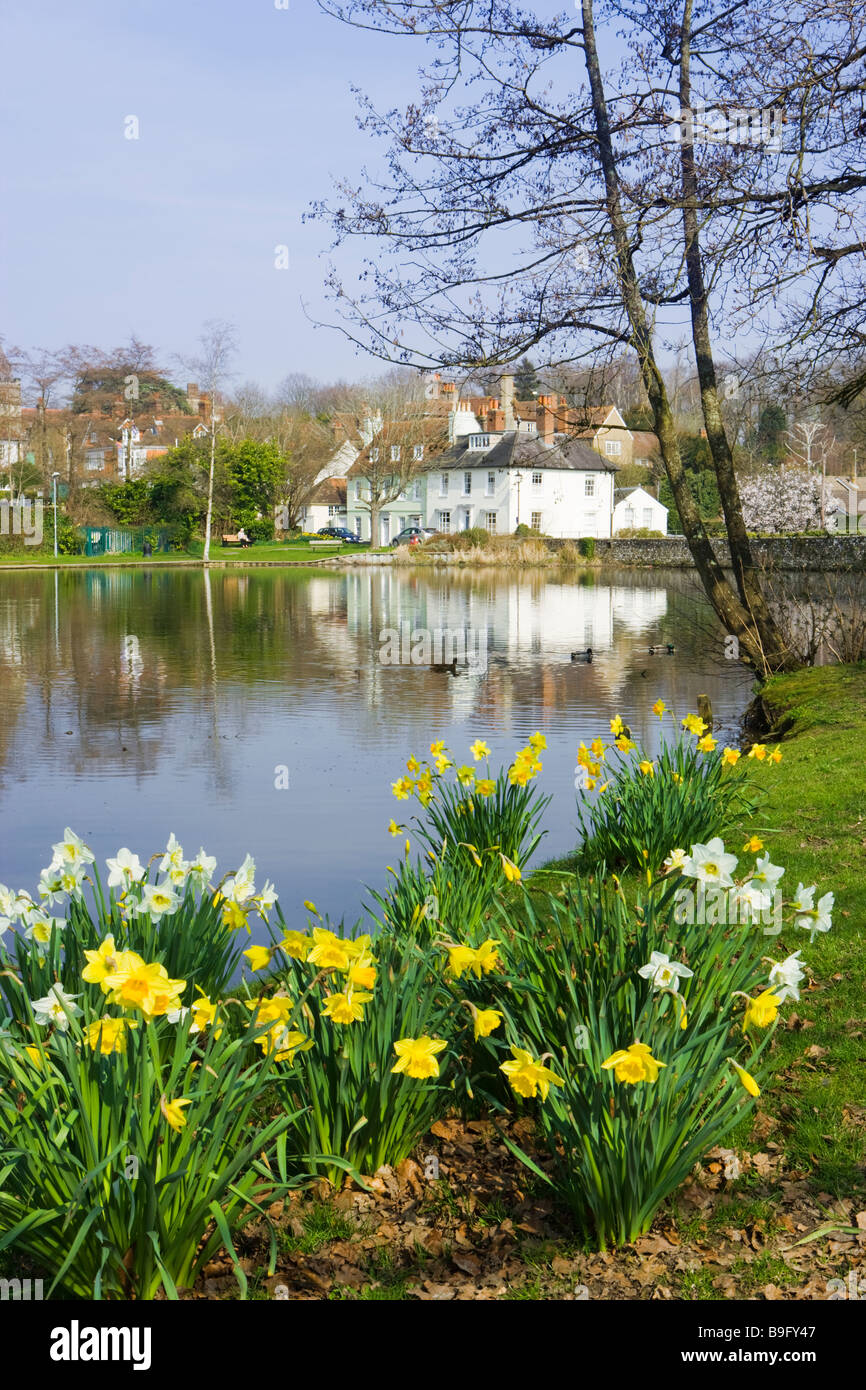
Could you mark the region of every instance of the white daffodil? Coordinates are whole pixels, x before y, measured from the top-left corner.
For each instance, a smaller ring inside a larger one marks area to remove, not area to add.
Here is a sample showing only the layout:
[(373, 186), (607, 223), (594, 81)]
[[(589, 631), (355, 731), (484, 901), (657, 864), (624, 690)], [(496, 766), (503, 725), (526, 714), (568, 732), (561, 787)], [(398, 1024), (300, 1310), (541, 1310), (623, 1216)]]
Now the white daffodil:
[(770, 855), (766, 855), (757, 857), (755, 870), (751, 876), (750, 882), (773, 892), (774, 891), (785, 871), (782, 867), (774, 865), (770, 862)]
[(710, 884), (720, 887), (733, 887), (732, 873), (737, 864), (737, 856), (725, 852), (724, 843), (720, 837), (715, 837), (706, 844), (696, 844), (692, 846), (690, 855), (685, 858), (681, 867), (684, 875), (695, 878), (700, 883)]
[(202, 887), (209, 885), (217, 868), (217, 861), (215, 857), (208, 856), (202, 847), (197, 856), (189, 863), (189, 875), (197, 879)]
[(64, 831), (62, 840), (52, 846), (55, 861), (51, 867), (58, 867), (62, 865), (76, 868), (94, 863), (94, 855), (72, 829), (67, 827)]
[(140, 883), (145, 876), (145, 870), (140, 861), (139, 857), (126, 848), (120, 848), (115, 858), (110, 858), (105, 861), (109, 870), (108, 887), (126, 889), (133, 883)]
[(780, 962), (772, 961), (768, 979), (769, 984), (775, 994), (783, 1001), (789, 998), (796, 1001), (800, 999), (799, 986), (804, 977), (799, 950)]
[(59, 932), (66, 926), (65, 919), (61, 917), (51, 917), (38, 909), (28, 915), (25, 935), (27, 940), (34, 941), (41, 945), (50, 944), (52, 931), (55, 926)]
[(687, 857), (684, 850), (680, 848), (674, 848), (664, 861), (663, 866), (666, 872), (671, 872), (677, 869), (682, 869)]
[(87, 865), (83, 862), (76, 865), (70, 862), (62, 868), (60, 875), (60, 889), (62, 893), (71, 897), (83, 897), (82, 884), (86, 875)]
[(773, 906), (773, 894), (752, 879), (750, 882), (734, 890), (731, 896), (739, 908), (741, 918), (748, 920), (754, 920)]
[(14, 892), (0, 883), (0, 935), (21, 918), (22, 912), (33, 907), (32, 901), (28, 895)]
[[(798, 896), (799, 902), (795, 904), (795, 926), (810, 931), (810, 940), (814, 940), (815, 933), (829, 931), (832, 926), (832, 911), (835, 900), (833, 892), (828, 892), (819, 899), (816, 907), (811, 907), (811, 901), (816, 890), (814, 886), (801, 895), (798, 889)], [(810, 905), (806, 908), (803, 904), (808, 900)]]
[(671, 962), (668, 954), (652, 951), (649, 962), (638, 970), (638, 974), (645, 979), (651, 980), (654, 991), (664, 988), (677, 992), (679, 987), (678, 982), (679, 978), (690, 978), (694, 974), (690, 969), (676, 962)]
[(41, 871), (38, 887), (39, 896), (52, 907), (56, 902), (62, 902), (67, 896), (62, 885), (62, 865), (52, 861), (52, 864)]
[(816, 891), (816, 884), (806, 889), (802, 883), (798, 883), (797, 891), (791, 903), (791, 907), (795, 913), (803, 913), (812, 911), (814, 904), (814, 895)]
[(41, 1025), (53, 1024), (63, 1032), (69, 1028), (70, 1017), (82, 1015), (82, 1011), (74, 1002), (80, 995), (67, 995), (59, 984), (54, 984), (46, 996), (31, 1003), (36, 1022)]
[(171, 831), (165, 852), (159, 866), (160, 872), (165, 873), (172, 883), (184, 884), (189, 866), (184, 859), (182, 846), (177, 842), (175, 835)]
[(182, 903), (169, 882), (156, 885), (145, 884), (142, 891), (141, 902), (136, 906), (136, 911), (141, 914), (148, 914), (154, 919), (158, 919), (164, 915), (174, 914)]
[(257, 896), (260, 914), (264, 916), (269, 911), (273, 908), (277, 901), (277, 894), (273, 884), (266, 880), (265, 886)]
[(223, 887), (222, 892), (225, 897), (241, 905), (247, 901), (255, 892), (254, 878), (255, 870), (255, 862), (248, 853), (243, 863), (235, 875), (229, 878)]
[[(189, 1007), (179, 1007), (181, 1008), (167, 1011), (166, 1016), (167, 1021), (171, 1024), (177, 1024), (185, 1021), (190, 1012)], [(190, 1025), (190, 1031), (198, 1031), (197, 1025)]]

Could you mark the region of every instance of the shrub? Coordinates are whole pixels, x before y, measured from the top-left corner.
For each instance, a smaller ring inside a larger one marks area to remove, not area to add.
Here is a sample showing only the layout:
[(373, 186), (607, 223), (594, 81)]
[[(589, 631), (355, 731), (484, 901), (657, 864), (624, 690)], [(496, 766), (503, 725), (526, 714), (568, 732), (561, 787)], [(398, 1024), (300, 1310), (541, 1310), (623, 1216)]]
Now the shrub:
[[(682, 845), (709, 838), (723, 830), (735, 816), (753, 815), (760, 793), (749, 782), (737, 749), (720, 750), (701, 719), (691, 714), (682, 724), (695, 732), (670, 744), (662, 737), (658, 756), (653, 760), (631, 739), (618, 716), (610, 722), (614, 740), (607, 745), (597, 739), (588, 751), (582, 743), (578, 753), (579, 783), (586, 792), (599, 791), (596, 800), (587, 807), (577, 807), (583, 839), (579, 862), (586, 868), (625, 866), (657, 873), (672, 845)], [(655, 712), (666, 713), (663, 702), (659, 702)], [(605, 764), (609, 755), (613, 765)]]
[(645, 527), (633, 527), (629, 528), (622, 528), (617, 531), (614, 538), (619, 540), (632, 539), (664, 539), (665, 536), (663, 532)]
[(562, 565), (567, 567), (576, 566), (580, 561), (582, 557), (578, 549), (572, 540), (568, 540), (557, 550), (557, 558)]
[[(769, 1073), (768, 1051), (779, 1004), (796, 992), (802, 973), (798, 955), (765, 964), (766, 938), (749, 918), (767, 877), (784, 872), (761, 860), (739, 889), (733, 883), (736, 856), (726, 856), (721, 840), (694, 847), (681, 866), (698, 892), (698, 914), (684, 913), (675, 906), (683, 878), (654, 882), (630, 904), (617, 884), (578, 883), (565, 899), (548, 897), (541, 921), (528, 897), (518, 918), (511, 911), (497, 935), (507, 940), (506, 926), (515, 929), (512, 966), (524, 979), (502, 989), (499, 976), (491, 976), (495, 1007), (505, 1016), (505, 1035), (487, 1040), (501, 1058), (510, 1044), (513, 1052), (503, 1068), (516, 1095), (541, 1098), (536, 1108), (537, 1125), (551, 1155), (552, 1176), (510, 1145), (569, 1208), (578, 1231), (600, 1247), (631, 1242), (648, 1230), (657, 1211), (707, 1150), (726, 1139)], [(806, 919), (801, 914), (812, 898), (800, 888), (793, 906), (795, 925), (826, 931), (832, 894)], [(719, 889), (701, 888), (700, 876), (709, 860), (723, 866)]]
[(584, 559), (591, 560), (595, 559), (595, 539), (590, 537), (585, 537), (579, 540), (579, 548), (580, 554)]
[(533, 534), (532, 530), (526, 523), (521, 523), (516, 526), (514, 533), (515, 538), (522, 540), (530, 538)]

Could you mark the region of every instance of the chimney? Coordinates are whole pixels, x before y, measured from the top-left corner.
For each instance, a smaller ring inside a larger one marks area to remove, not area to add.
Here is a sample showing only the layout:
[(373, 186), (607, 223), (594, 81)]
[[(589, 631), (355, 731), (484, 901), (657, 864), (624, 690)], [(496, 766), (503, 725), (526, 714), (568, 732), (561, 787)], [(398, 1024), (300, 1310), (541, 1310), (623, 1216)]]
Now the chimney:
[(188, 383), (186, 390), (189, 405), (194, 413), (198, 412), (199, 396), (199, 388), (197, 383)]
[(549, 446), (553, 445), (554, 425), (554, 415), (546, 401), (537, 411), (537, 432), (543, 444)]
[(500, 393), (504, 418), (504, 428), (506, 432), (516, 429), (513, 407), (514, 395), (514, 376), (509, 373), (500, 377)]
[(442, 396), (453, 396), (456, 392), (456, 385), (452, 382), (443, 382), (440, 389)]

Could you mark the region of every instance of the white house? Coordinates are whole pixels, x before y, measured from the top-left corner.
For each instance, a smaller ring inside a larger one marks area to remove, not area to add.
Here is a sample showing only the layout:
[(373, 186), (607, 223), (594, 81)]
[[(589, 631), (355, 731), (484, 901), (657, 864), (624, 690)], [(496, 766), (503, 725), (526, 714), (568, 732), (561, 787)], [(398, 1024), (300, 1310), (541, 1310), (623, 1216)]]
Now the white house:
[(663, 535), (667, 534), (668, 509), (641, 486), (630, 489), (616, 489), (614, 496), (613, 519), (613, 536), (627, 530), (642, 529), (659, 532)]

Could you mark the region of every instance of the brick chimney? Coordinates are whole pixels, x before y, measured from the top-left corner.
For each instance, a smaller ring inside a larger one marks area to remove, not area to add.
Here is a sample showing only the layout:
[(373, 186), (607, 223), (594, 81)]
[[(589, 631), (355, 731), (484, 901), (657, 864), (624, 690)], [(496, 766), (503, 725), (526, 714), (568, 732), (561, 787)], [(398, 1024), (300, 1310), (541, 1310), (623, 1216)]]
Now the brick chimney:
[(514, 403), (514, 376), (509, 373), (500, 377), (500, 392), (504, 417), (504, 431), (513, 431), (516, 427), (513, 407)]
[(553, 444), (554, 426), (554, 414), (547, 401), (546, 397), (543, 404), (541, 404), (541, 398), (539, 398), (539, 407), (537, 411), (537, 433), (543, 444), (549, 446)]
[(199, 388), (197, 383), (188, 383), (186, 390), (189, 405), (194, 413), (199, 413)]
[(456, 393), (456, 385), (452, 382), (442, 382), (440, 390), (442, 396), (454, 396)]

